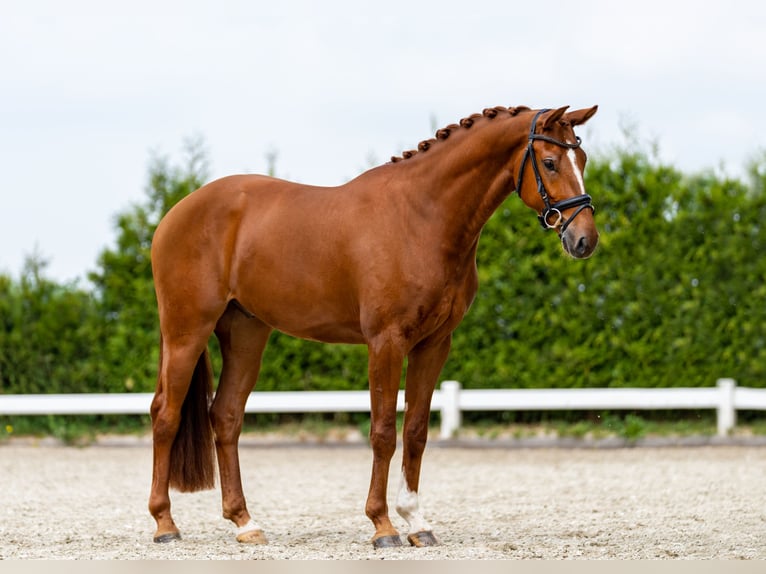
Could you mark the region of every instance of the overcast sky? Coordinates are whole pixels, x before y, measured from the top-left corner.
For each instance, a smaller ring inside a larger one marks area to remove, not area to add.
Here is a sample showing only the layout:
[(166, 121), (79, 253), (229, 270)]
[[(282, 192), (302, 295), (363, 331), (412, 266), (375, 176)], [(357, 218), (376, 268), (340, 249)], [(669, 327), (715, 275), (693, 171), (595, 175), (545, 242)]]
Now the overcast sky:
[(480, 1), (257, 1), (135, 0), (120, 2), (76, 0), (0, 0), (0, 271), (18, 277), (24, 257), (35, 251), (50, 261), (48, 275), (59, 281), (76, 280), (95, 268), (98, 253), (115, 241), (114, 216), (143, 200), (149, 160), (157, 152), (179, 162), (185, 138), (203, 136), (209, 154), (211, 179), (237, 172), (264, 172), (269, 151), (277, 151), (277, 175), (309, 184), (341, 184), (375, 162), (379, 164), (431, 135), (434, 122), (440, 127), (491, 105), (585, 108), (598, 103), (600, 111), (580, 133), (590, 154), (618, 142), (624, 124), (636, 125), (641, 139), (658, 141), (661, 158), (686, 171), (723, 167), (731, 175), (741, 175), (745, 163), (766, 147), (766, 120), (761, 108), (766, 101), (766, 3), (729, 1)]

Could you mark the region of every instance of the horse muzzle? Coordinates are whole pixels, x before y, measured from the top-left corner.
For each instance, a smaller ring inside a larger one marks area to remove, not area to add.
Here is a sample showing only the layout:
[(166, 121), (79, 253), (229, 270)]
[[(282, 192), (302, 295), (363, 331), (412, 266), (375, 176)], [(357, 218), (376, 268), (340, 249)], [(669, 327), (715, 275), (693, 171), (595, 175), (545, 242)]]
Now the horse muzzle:
[(588, 258), (594, 251), (598, 243), (599, 233), (594, 229), (580, 230), (578, 226), (571, 225), (561, 234), (561, 238), (563, 249), (571, 256), (578, 259)]

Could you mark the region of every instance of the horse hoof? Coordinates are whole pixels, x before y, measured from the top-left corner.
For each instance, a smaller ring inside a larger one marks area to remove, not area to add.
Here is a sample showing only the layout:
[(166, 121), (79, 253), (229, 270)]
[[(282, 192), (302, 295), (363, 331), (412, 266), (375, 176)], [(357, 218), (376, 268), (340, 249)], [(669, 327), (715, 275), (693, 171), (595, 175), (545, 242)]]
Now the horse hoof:
[(397, 535), (388, 535), (379, 537), (372, 540), (373, 547), (376, 549), (386, 548), (401, 547), (402, 543), (401, 538)]
[(169, 543), (177, 540), (181, 540), (181, 536), (179, 532), (170, 532), (163, 534), (154, 536), (153, 541), (156, 543)]
[(417, 547), (423, 547), (436, 546), (440, 545), (440, 541), (435, 536), (431, 530), (408, 534), (407, 539), (412, 546)]
[(252, 530), (239, 534), (236, 538), (238, 542), (245, 544), (264, 545), (268, 544), (268, 541), (263, 531), (258, 529), (259, 530)]

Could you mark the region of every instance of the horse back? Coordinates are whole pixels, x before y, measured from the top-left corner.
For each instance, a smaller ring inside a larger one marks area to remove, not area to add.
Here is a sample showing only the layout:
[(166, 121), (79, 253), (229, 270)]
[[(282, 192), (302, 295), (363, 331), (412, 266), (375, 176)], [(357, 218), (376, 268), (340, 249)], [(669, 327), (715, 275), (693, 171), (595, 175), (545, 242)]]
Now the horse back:
[(400, 197), (369, 176), (337, 188), (309, 186), (258, 175), (230, 176), (207, 184), (178, 203), (167, 215), (155, 233), (152, 256), (158, 300), (162, 300), (162, 291), (179, 290), (173, 285), (185, 285), (182, 297), (188, 306), (196, 296), (213, 314), (234, 299), (249, 312), (272, 327), (296, 336), (330, 342), (364, 343), (369, 330), (376, 330), (389, 321), (418, 323), (425, 309), (439, 305), (444, 309), (439, 315), (450, 314), (451, 303), (444, 300), (444, 269), (441, 261), (423, 250), (428, 241), (416, 241), (406, 229), (408, 217)]
[(152, 262), (156, 289), (161, 307), (164, 293), (180, 292), (178, 285), (185, 285), (182, 296), (189, 306), (199, 301), (198, 306), (219, 308), (234, 298), (251, 313), (277, 329), (308, 338), (360, 342), (358, 298), (356, 292), (365, 232), (377, 210), (356, 193), (344, 193), (343, 189), (308, 186), (259, 175), (239, 175), (216, 180), (195, 191), (172, 208), (157, 228), (152, 247)]

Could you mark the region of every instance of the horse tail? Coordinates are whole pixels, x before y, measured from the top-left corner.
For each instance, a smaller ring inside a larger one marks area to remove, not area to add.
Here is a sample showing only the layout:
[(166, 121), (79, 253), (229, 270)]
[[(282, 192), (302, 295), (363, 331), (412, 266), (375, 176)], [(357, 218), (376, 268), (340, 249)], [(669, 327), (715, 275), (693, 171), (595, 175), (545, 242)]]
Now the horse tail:
[(182, 405), (180, 424), (171, 449), (169, 481), (171, 487), (182, 492), (191, 492), (213, 488), (215, 484), (215, 461), (214, 438), (209, 412), (212, 395), (212, 371), (208, 349), (204, 350), (196, 364), (189, 389)]

